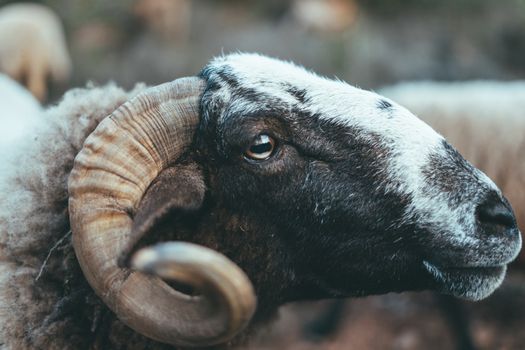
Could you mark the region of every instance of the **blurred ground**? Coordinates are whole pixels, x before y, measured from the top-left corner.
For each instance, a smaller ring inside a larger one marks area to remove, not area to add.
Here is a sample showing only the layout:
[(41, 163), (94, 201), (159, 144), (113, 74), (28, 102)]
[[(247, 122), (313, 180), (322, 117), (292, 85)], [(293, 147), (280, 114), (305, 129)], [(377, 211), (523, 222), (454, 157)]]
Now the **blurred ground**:
[[(439, 350), (456, 348), (456, 337), (436, 295), (429, 293), (401, 293), (347, 300), (344, 304), (343, 318), (339, 329), (330, 337), (326, 339), (309, 340), (304, 337), (303, 327), (315, 319), (330, 302), (304, 303), (296, 303), (281, 308), (279, 321), (266, 331), (260, 333), (250, 348), (259, 350), (280, 349), (303, 350), (326, 349), (356, 349)], [(470, 321), (469, 327), (475, 344), (479, 350), (506, 349), (525, 349), (525, 334), (524, 330), (525, 318), (525, 277), (522, 273), (514, 272), (506, 280), (503, 285), (494, 295), (482, 302), (461, 302), (465, 317)]]
[[(138, 81), (154, 84), (198, 72), (211, 57), (236, 50), (257, 52), (295, 61), (327, 76), (335, 76), (366, 88), (373, 88), (402, 80), (429, 79), (440, 80), (487, 79), (516, 79), (525, 77), (525, 0), (281, 0), (256, 1), (252, 0), (125, 0), (115, 1), (93, 0), (39, 0), (51, 7), (63, 18), (74, 64), (72, 86), (84, 85), (87, 80), (102, 82), (113, 80), (128, 88)], [(64, 88), (56, 88), (52, 97), (59, 97)], [(1, 0), (0, 4), (12, 2)]]

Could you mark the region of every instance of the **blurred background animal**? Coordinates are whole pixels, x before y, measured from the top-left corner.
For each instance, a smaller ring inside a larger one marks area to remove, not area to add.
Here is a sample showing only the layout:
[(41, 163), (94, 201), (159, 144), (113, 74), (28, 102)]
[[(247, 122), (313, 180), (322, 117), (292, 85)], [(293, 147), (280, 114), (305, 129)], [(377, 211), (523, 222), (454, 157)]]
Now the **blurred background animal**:
[(72, 66), (62, 25), (58, 16), (49, 8), (40, 4), (26, 3), (12, 4), (0, 8), (0, 71), (25, 85), (32, 94), (41, 102), (47, 100), (48, 80), (57, 83), (64, 83), (68, 81)]

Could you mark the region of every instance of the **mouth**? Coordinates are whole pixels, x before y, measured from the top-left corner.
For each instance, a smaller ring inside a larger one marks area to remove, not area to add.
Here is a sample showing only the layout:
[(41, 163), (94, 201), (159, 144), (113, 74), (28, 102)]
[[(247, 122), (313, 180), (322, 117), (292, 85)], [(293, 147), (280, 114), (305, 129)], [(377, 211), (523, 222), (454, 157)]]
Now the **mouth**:
[(452, 295), (463, 299), (475, 301), (483, 299), (487, 297), (495, 291), (502, 284), (506, 271), (506, 265), (488, 266), (473, 266), (451, 267), (440, 267), (428, 261), (423, 261), (423, 265), (437, 284), (437, 290), (442, 293)]

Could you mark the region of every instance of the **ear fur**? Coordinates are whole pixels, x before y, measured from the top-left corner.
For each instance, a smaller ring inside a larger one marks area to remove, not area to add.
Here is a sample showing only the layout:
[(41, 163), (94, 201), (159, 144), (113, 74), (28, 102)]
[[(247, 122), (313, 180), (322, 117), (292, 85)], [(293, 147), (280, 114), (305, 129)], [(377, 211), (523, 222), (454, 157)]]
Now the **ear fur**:
[(130, 235), (130, 245), (123, 253), (119, 262), (120, 265), (127, 266), (129, 257), (133, 252), (138, 242), (144, 237), (149, 235), (154, 230), (156, 225), (169, 215), (180, 213), (196, 211), (200, 209), (203, 203), (206, 189), (202, 172), (195, 163), (187, 165), (178, 165), (164, 169), (152, 183), (145, 193), (138, 207), (134, 216), (132, 229)]

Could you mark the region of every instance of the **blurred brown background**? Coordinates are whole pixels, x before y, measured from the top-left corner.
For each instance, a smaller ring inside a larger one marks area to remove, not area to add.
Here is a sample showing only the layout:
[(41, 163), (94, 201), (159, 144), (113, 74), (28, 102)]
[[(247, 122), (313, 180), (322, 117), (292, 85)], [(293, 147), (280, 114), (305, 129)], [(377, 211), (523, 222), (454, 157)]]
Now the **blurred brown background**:
[[(210, 58), (223, 52), (239, 51), (253, 51), (295, 61), (327, 76), (336, 76), (365, 88), (373, 88), (402, 80), (515, 79), (525, 77), (525, 0), (239, 0), (45, 0), (37, 2), (50, 6), (63, 20), (74, 65), (71, 86), (83, 85), (87, 80), (102, 82), (113, 80), (129, 88), (138, 81), (154, 84), (197, 72)], [(0, 5), (16, 2), (1, 0)]]
[[(297, 62), (323, 75), (339, 78), (364, 88), (378, 89), (383, 86), (407, 80), (459, 81), (476, 79), (517, 80), (525, 78), (525, 0), (188, 0), (45, 0), (36, 2), (52, 8), (62, 20), (72, 63), (71, 79), (63, 84), (51, 83), (47, 103), (55, 102), (67, 88), (85, 85), (87, 81), (102, 83), (112, 80), (129, 89), (137, 82), (155, 84), (197, 73), (211, 57), (233, 51), (257, 52)], [(523, 268), (513, 267), (505, 284), (494, 296), (480, 303), (462, 303), (428, 293), (405, 293), (340, 302), (300, 303), (284, 307), (276, 323), (256, 336), (250, 346), (255, 349), (525, 349), (525, 280)], [(0, 1), (2, 6), (16, 1)]]

